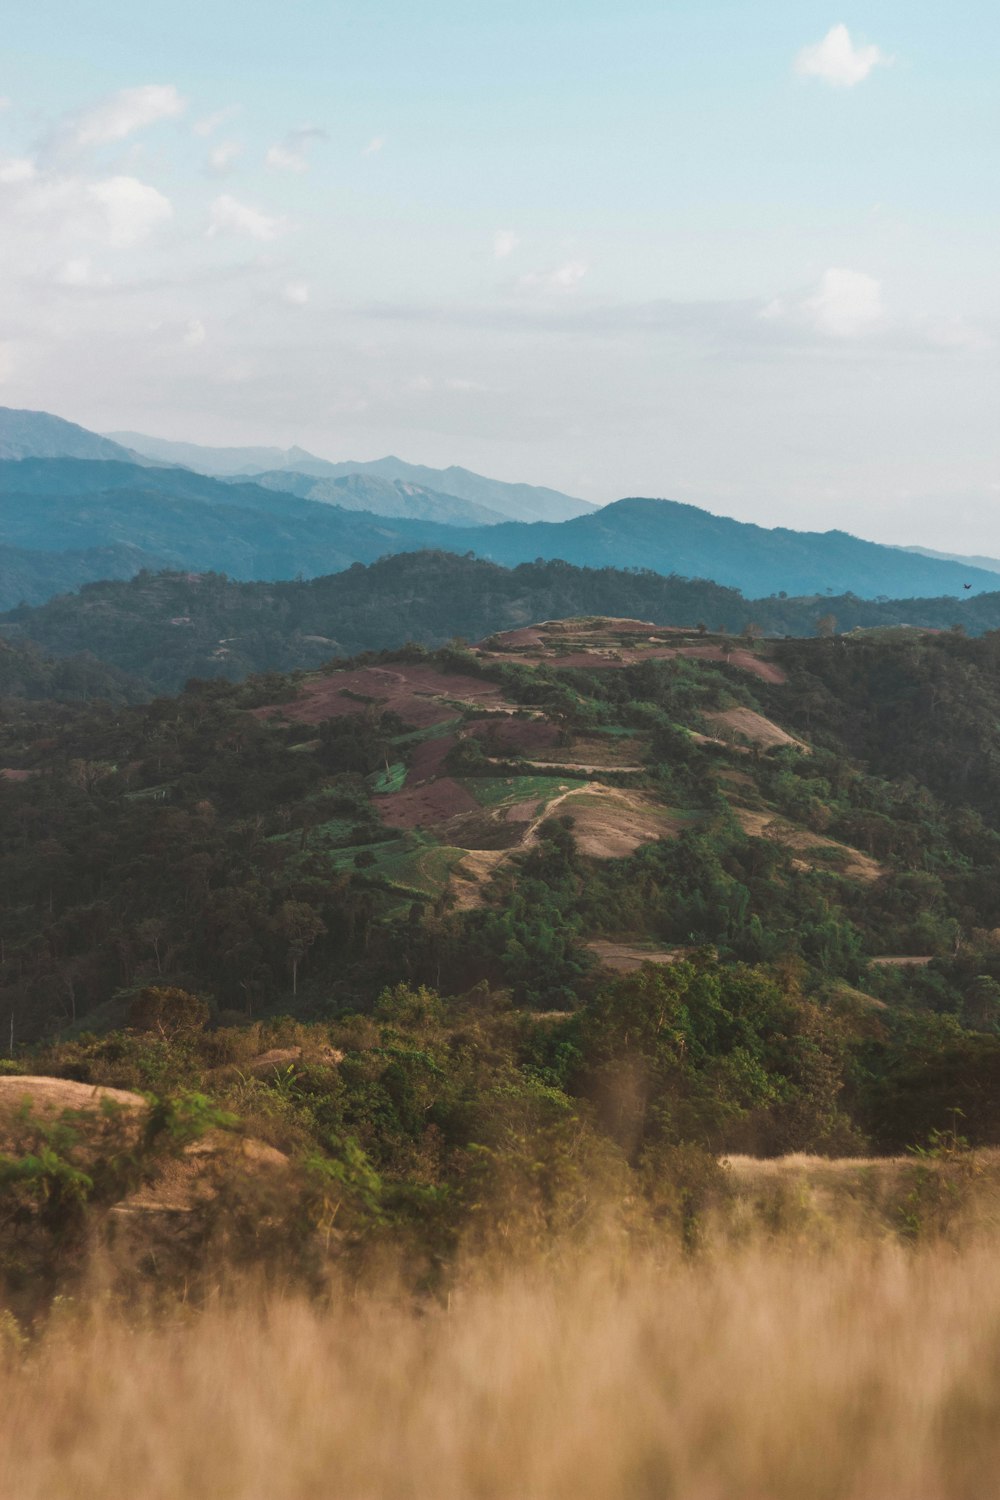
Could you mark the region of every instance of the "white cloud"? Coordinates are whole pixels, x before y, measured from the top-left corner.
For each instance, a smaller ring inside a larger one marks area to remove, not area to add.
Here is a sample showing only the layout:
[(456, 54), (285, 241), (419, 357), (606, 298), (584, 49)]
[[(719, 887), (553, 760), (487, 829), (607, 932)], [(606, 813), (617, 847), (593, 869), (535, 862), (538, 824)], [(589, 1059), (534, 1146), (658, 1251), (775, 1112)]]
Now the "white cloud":
[(86, 195), (101, 208), (105, 223), (105, 237), (108, 244), (115, 248), (129, 248), (141, 242), (155, 229), (171, 218), (173, 210), (170, 201), (156, 189), (132, 177), (118, 176), (89, 185)]
[(221, 142), (210, 151), (207, 160), (206, 167), (209, 173), (214, 176), (224, 176), (232, 170), (235, 163), (242, 154), (244, 149), (241, 142), (234, 140), (226, 140)]
[(98, 273), (94, 271), (91, 261), (88, 257), (76, 257), (67, 261), (57, 270), (54, 279), (58, 285), (73, 288), (84, 288), (107, 287), (112, 283), (109, 273)]
[(880, 281), (866, 273), (843, 268), (829, 268), (824, 272), (816, 289), (811, 295), (794, 300), (778, 298), (763, 307), (759, 315), (762, 319), (806, 329), (830, 338), (849, 340), (861, 338), (884, 326), (887, 321)]
[(361, 154), (364, 156), (370, 156), (379, 153), (384, 147), (386, 138), (383, 136), (374, 136), (362, 150)]
[(190, 318), (186, 324), (183, 339), (184, 345), (190, 348), (195, 348), (203, 345), (207, 337), (205, 326), (199, 318)]
[(501, 230), (496, 233), (494, 240), (494, 256), (498, 259), (508, 258), (516, 249), (520, 242), (518, 236), (511, 230)]
[(319, 127), (312, 126), (291, 132), (280, 142), (270, 147), (265, 156), (265, 165), (272, 169), (304, 174), (308, 167), (307, 153), (314, 143), (328, 139), (327, 132)]
[(286, 283), (281, 294), (284, 301), (294, 306), (301, 307), (308, 303), (310, 294), (308, 285), (304, 282), (298, 281)]
[(837, 338), (856, 338), (869, 332), (883, 322), (885, 315), (880, 282), (869, 274), (840, 268), (831, 268), (823, 273), (817, 293), (803, 303), (803, 311), (818, 330)]
[(843, 23), (833, 26), (821, 42), (804, 47), (795, 58), (795, 71), (800, 75), (817, 77), (836, 87), (850, 88), (866, 79), (875, 67), (891, 65), (892, 59), (873, 44), (854, 44), (847, 27)]
[(545, 290), (563, 293), (575, 290), (587, 274), (589, 269), (588, 263), (580, 259), (574, 259), (548, 271), (538, 271), (530, 272), (518, 279), (518, 286), (524, 289)]
[(224, 193), (215, 199), (210, 210), (210, 221), (207, 233), (209, 238), (228, 233), (245, 235), (258, 241), (272, 241), (286, 232), (290, 227), (288, 220), (281, 216), (271, 216)]
[(241, 106), (233, 105), (221, 109), (195, 122), (192, 128), (192, 132), (199, 137), (206, 138), (213, 134), (216, 129), (239, 113)]
[(13, 184), (22, 183), (34, 179), (38, 173), (34, 161), (29, 158), (1, 158), (0, 163), (0, 184)]
[(147, 85), (122, 90), (72, 118), (70, 125), (71, 139), (78, 148), (85, 148), (114, 143), (123, 140), (136, 131), (161, 121), (179, 116), (186, 107), (186, 102), (173, 85)]

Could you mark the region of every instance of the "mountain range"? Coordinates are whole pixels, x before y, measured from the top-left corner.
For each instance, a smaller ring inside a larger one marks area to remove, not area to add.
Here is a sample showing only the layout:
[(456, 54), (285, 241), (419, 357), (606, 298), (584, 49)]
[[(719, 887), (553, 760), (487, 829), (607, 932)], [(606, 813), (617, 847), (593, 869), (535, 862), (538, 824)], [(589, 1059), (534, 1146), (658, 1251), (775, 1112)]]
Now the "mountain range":
[[(210, 475), (164, 462), (161, 454), (135, 455), (129, 448), (43, 413), (0, 411), (0, 444), (21, 456), (0, 459), (0, 608), (43, 601), (61, 590), (106, 576), (129, 576), (143, 568), (224, 573), (243, 580), (321, 576), (396, 553), (431, 549), (475, 556), (509, 567), (537, 559), (563, 561), (587, 568), (637, 569), (712, 581), (751, 596), (968, 597), (997, 589), (997, 572), (896, 547), (872, 543), (837, 530), (821, 533), (755, 526), (671, 500), (633, 497), (557, 520), (509, 520), (509, 510), (583, 504), (555, 492), (491, 481), (457, 468), (436, 472), (390, 459), (354, 468), (278, 451), (279, 462), (320, 465), (322, 474), (267, 468), (255, 478)], [(52, 456), (60, 444), (73, 453)]]
[[(274, 487), (292, 489), (292, 485), (276, 483), (286, 474), (335, 481), (357, 475), (426, 490), (455, 502), (466, 501), (474, 508), (460, 517), (468, 524), (488, 522), (495, 513), (504, 518), (523, 521), (560, 521), (595, 510), (593, 504), (545, 487), (493, 480), (456, 466), (442, 470), (411, 464), (394, 456), (366, 462), (330, 462), (299, 448), (217, 448), (163, 440), (136, 433), (118, 433), (108, 436), (151, 461), (187, 467), (208, 475), (256, 478), (266, 472)], [(406, 504), (402, 509), (383, 513), (404, 516), (418, 513)], [(405, 497), (406, 489), (398, 489), (396, 494)], [(451, 519), (459, 519), (459, 506)]]

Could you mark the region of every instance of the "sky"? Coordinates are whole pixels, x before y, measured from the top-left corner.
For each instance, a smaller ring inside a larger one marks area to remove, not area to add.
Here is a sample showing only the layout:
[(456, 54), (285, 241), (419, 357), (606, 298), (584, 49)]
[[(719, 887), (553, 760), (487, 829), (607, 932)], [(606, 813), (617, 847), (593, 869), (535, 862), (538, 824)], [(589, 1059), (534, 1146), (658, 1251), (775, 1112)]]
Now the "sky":
[(552, 486), (598, 502), (635, 494), (665, 496), (762, 524), (829, 530), (956, 551), (1000, 552), (1000, 9), (994, 1), (864, 0), (855, 8), (801, 0), (530, 0), (197, 0), (42, 0), (6, 8), (0, 54), (0, 404), (49, 410), (102, 431), (128, 429), (208, 444), (297, 444), (337, 461), (397, 456)]

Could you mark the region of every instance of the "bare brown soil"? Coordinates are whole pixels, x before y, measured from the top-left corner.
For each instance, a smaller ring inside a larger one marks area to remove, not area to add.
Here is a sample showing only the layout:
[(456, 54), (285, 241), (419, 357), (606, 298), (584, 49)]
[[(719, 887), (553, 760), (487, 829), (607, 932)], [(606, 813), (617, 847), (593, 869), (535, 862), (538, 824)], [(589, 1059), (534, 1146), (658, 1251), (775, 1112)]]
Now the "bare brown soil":
[(452, 872), (451, 892), (453, 897), (456, 910), (470, 910), (483, 905), (483, 887), (508, 855), (509, 850), (470, 850)]
[(641, 968), (645, 963), (662, 964), (672, 964), (681, 961), (686, 955), (688, 950), (682, 948), (668, 949), (647, 948), (637, 944), (594, 939), (584, 945), (597, 957), (602, 967), (617, 972), (632, 972)]
[(740, 735), (757, 745), (767, 748), (790, 746), (811, 754), (810, 747), (762, 715), (746, 707), (734, 707), (726, 710), (707, 712), (703, 715), (704, 719), (726, 731)]
[(557, 803), (564, 803), (563, 811), (573, 817), (573, 833), (581, 853), (591, 858), (609, 859), (626, 857), (643, 844), (659, 839), (678, 836), (683, 824), (646, 794), (594, 784), (586, 788), (570, 791), (548, 805), (547, 815), (551, 814)]
[(377, 798), (377, 807), (387, 825), (394, 828), (407, 829), (432, 826), (462, 813), (478, 811), (479, 803), (455, 778), (443, 777), (412, 787), (405, 787), (402, 791)]
[(380, 708), (397, 713), (407, 723), (422, 729), (456, 716), (451, 702), (513, 710), (504, 700), (499, 686), (464, 674), (448, 674), (421, 663), (403, 663), (390, 667), (370, 667), (315, 676), (304, 684), (299, 697), (287, 703), (270, 705), (253, 710), (255, 716), (265, 718), (281, 714), (292, 720), (318, 724), (326, 719), (363, 712), (369, 699)]
[(468, 727), (468, 733), (480, 741), (492, 742), (500, 751), (510, 752), (518, 756), (553, 747), (559, 740), (559, 731), (554, 725), (542, 719), (506, 718), (502, 720), (490, 719), (477, 721)]
[(423, 741), (415, 747), (412, 753), (405, 783), (407, 788), (415, 786), (439, 775), (449, 753), (457, 742), (457, 735), (449, 734), (430, 740)]

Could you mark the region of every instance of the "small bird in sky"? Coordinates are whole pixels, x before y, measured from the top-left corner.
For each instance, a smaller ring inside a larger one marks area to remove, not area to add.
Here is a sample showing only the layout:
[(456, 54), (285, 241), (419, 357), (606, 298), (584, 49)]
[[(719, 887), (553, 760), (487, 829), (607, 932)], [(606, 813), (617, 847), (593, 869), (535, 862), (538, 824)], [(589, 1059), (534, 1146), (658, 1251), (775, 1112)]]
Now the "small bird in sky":
[(965, 590), (970, 590), (972, 586), (971, 584), (967, 583), (966, 582), (963, 586)]

